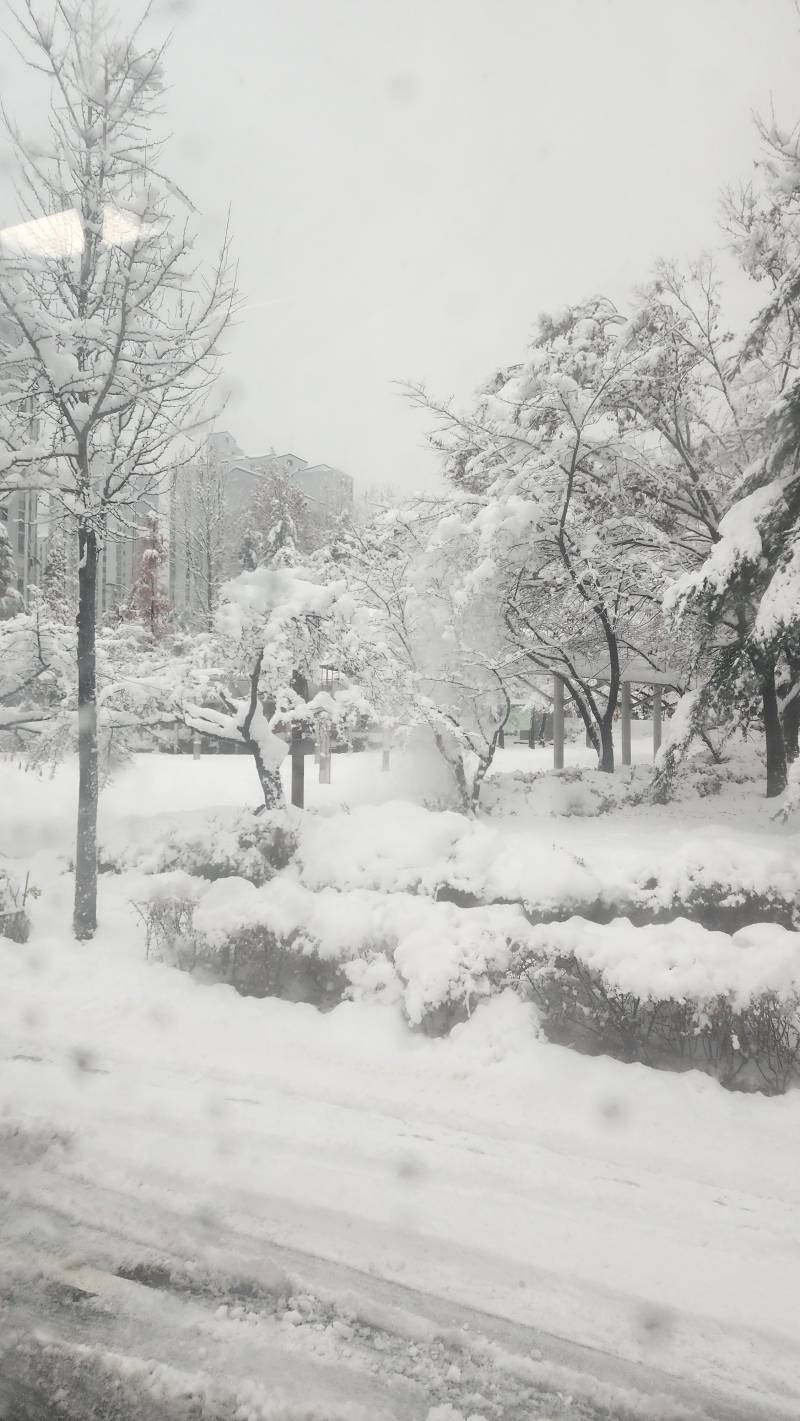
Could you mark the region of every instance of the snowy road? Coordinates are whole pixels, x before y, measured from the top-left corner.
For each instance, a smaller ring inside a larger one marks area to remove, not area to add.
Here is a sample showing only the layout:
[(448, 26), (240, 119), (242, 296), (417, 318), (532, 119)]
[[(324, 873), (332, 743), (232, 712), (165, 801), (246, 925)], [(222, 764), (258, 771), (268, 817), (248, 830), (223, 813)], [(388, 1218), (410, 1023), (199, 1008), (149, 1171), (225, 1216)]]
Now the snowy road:
[[(543, 1417), (590, 1421), (611, 1417), (755, 1418), (770, 1411), (732, 1407), (653, 1368), (627, 1365), (600, 1352), (353, 1268), (260, 1238), (259, 1222), (241, 1216), (237, 1232), (194, 1214), (153, 1210), (122, 1191), (99, 1190), (54, 1177), (41, 1160), (3, 1191), (4, 1272), (0, 1292), (2, 1391), (12, 1421), (33, 1421), (38, 1415), (84, 1417), (89, 1397), (105, 1416), (251, 1418), (420, 1418), (446, 1403), (466, 1414), (515, 1421)], [(53, 1241), (69, 1239), (70, 1254), (59, 1257)], [(185, 1262), (205, 1256), (205, 1267)]]
[[(247, 1096), (235, 1075), (212, 1082), (187, 1064), (165, 1066), (110, 1050), (102, 1059), (62, 1060), (16, 1049), (3, 1063), (6, 1094), (2, 1142), (2, 1368), (9, 1421), (56, 1417), (209, 1417), (214, 1421), (421, 1420), (459, 1416), (514, 1421), (526, 1418), (700, 1418), (735, 1421), (797, 1416), (792, 1343), (771, 1330), (735, 1329), (624, 1296), (597, 1281), (597, 1259), (579, 1260), (587, 1245), (580, 1228), (607, 1228), (617, 1249), (625, 1210), (629, 1247), (643, 1249), (643, 1274), (652, 1262), (635, 1193), (653, 1182), (626, 1177), (586, 1155), (569, 1157), (555, 1131), (538, 1142), (508, 1140), (501, 1119), (490, 1128), (475, 1098), (476, 1128), (456, 1118), (447, 1127), (433, 1099), (412, 1123), (399, 1118), (396, 1098), (376, 1104), (383, 1082), (365, 1085), (362, 1109), (341, 1103), (341, 1065), (311, 1093), (307, 1069), (281, 1081), (266, 1070)], [(668, 1184), (680, 1212), (708, 1208), (707, 1192), (675, 1176)], [(39, 1124), (10, 1122), (11, 1099), (37, 1101)], [(743, 1400), (741, 1375), (726, 1388), (725, 1360), (734, 1345), (742, 1356), (748, 1394)], [(734, 1237), (751, 1205), (741, 1196), (728, 1198)], [(569, 1340), (577, 1316), (592, 1344)], [(711, 1253), (706, 1284), (713, 1291), (719, 1259)], [(580, 1201), (591, 1198), (595, 1213), (581, 1226)], [(537, 1263), (554, 1259), (554, 1239), (561, 1273)], [(676, 1236), (677, 1267), (687, 1260)]]
[[(75, 1223), (82, 1202), (72, 1191), (58, 1212), (34, 1205), (15, 1209), (11, 1232), (26, 1236), (11, 1252), (1, 1299), (4, 1344), (0, 1344), (7, 1395), (35, 1389), (43, 1396), (61, 1395), (63, 1416), (85, 1415), (87, 1394), (106, 1406), (113, 1400), (121, 1417), (194, 1415), (202, 1397), (202, 1415), (221, 1417), (417, 1418), (446, 1403), (470, 1413), (519, 1421), (538, 1416), (593, 1421), (612, 1415), (700, 1415), (695, 1409), (653, 1402), (653, 1391), (672, 1392), (671, 1379), (627, 1368), (628, 1398), (622, 1394), (620, 1366), (528, 1329), (316, 1257), (271, 1244), (267, 1260), (254, 1264), (251, 1244), (243, 1234), (215, 1238), (236, 1273), (189, 1270), (179, 1256), (159, 1252), (159, 1264), (146, 1263), (147, 1219), (118, 1198), (103, 1201), (125, 1228), (113, 1238), (102, 1230), (102, 1246), (126, 1250), (143, 1261), (118, 1265), (117, 1271), (53, 1260), (47, 1237), (66, 1227), (82, 1255), (100, 1245), (96, 1222)], [(199, 1221), (174, 1218), (170, 1228), (183, 1256), (203, 1248)], [(100, 1200), (88, 1190), (82, 1205), (94, 1214)], [(595, 1403), (580, 1395), (590, 1389)]]

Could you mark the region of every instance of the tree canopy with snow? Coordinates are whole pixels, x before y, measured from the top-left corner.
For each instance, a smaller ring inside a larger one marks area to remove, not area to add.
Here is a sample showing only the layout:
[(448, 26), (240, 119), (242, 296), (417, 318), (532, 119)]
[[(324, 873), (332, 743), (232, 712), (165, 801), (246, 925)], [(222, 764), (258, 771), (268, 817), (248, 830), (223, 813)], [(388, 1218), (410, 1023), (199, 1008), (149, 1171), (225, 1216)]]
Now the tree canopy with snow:
[(602, 769), (614, 769), (612, 729), (625, 662), (634, 656), (658, 665), (661, 595), (670, 546), (641, 491), (646, 454), (631, 393), (642, 359), (639, 350), (628, 342), (626, 322), (610, 301), (600, 297), (541, 320), (526, 360), (496, 372), (466, 412), (435, 402), (419, 387), (411, 395), (435, 416), (434, 443), (441, 451), (444, 474), (461, 499), (475, 539), (475, 555), (462, 568), (461, 595), (480, 595), (493, 601), (500, 611), (504, 657), (514, 654), (530, 675), (557, 674), (562, 678), (583, 720)]
[(706, 672), (694, 705), (694, 722), (699, 723), (707, 703), (736, 702), (747, 708), (758, 695), (767, 743), (767, 795), (778, 795), (786, 788), (787, 760), (796, 757), (800, 714), (800, 562), (799, 391), (800, 328), (797, 309), (800, 296), (800, 173), (797, 136), (761, 124), (764, 155), (753, 184), (727, 198), (727, 219), (734, 249), (746, 274), (770, 290), (745, 337), (723, 363), (709, 360), (710, 341), (706, 340), (704, 358), (719, 371), (719, 384), (726, 389), (728, 444), (736, 456), (728, 461), (729, 476), (718, 504), (718, 517), (703, 557), (683, 572), (670, 589), (667, 604), (695, 626), (696, 641)]
[(280, 766), (288, 752), (287, 731), (295, 720), (306, 724), (321, 715), (335, 719), (357, 707), (369, 709), (360, 692), (344, 690), (337, 698), (322, 690), (310, 696), (310, 685), (324, 663), (346, 644), (353, 604), (344, 582), (315, 577), (313, 571), (278, 563), (243, 572), (222, 586), (215, 627), (216, 665), (205, 677), (205, 702), (185, 696), (184, 715), (192, 729), (244, 746), (254, 758), (266, 810), (283, 806)]
[(481, 577), (481, 550), (469, 501), (460, 496), (411, 499), (350, 532), (341, 545), (342, 567), (358, 607), (353, 633), (358, 670), (370, 700), (386, 725), (425, 726), (452, 778), (456, 801), (461, 809), (473, 813), (511, 709), (512, 695), (523, 696), (528, 685), (516, 648), (505, 644), (501, 606), (486, 592)]

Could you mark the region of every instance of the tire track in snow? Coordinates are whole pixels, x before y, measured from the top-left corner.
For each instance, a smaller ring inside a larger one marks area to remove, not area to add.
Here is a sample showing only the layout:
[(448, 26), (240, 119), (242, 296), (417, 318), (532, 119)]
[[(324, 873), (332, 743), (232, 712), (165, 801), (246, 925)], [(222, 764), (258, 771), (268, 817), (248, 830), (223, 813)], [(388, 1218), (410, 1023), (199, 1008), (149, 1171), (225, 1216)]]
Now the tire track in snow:
[[(616, 1390), (606, 1405), (537, 1385), (525, 1375), (525, 1358), (504, 1353), (477, 1333), (468, 1340), (455, 1328), (434, 1330), (425, 1317), (383, 1309), (383, 1325), (366, 1321), (354, 1310), (307, 1293), (278, 1295), (238, 1283), (239, 1293), (226, 1291), (225, 1279), (208, 1280), (200, 1287), (189, 1276), (144, 1270), (136, 1281), (89, 1267), (66, 1268), (29, 1252), (16, 1258), (13, 1271), (26, 1280), (24, 1302), (0, 1291), (6, 1342), (0, 1349), (7, 1384), (51, 1401), (47, 1417), (82, 1420), (90, 1405), (104, 1405), (103, 1419), (148, 1421), (156, 1401), (162, 1421), (181, 1421), (200, 1414), (209, 1421), (295, 1421), (346, 1417), (358, 1421), (420, 1421), (436, 1406), (453, 1406), (456, 1414), (495, 1421), (622, 1421), (636, 1417), (701, 1416), (701, 1412), (643, 1403)], [(12, 1421), (29, 1421), (26, 1409)]]
[[(382, 1388), (411, 1389), (411, 1398), (392, 1396), (389, 1418), (425, 1418), (429, 1406), (445, 1402), (490, 1421), (524, 1421), (535, 1416), (557, 1421), (619, 1421), (623, 1418), (747, 1421), (793, 1415), (751, 1405), (744, 1410), (667, 1375), (380, 1278), (360, 1270), (271, 1242), (260, 1261), (254, 1236), (227, 1227), (209, 1246), (209, 1222), (178, 1212), (153, 1211), (120, 1192), (90, 1186), (34, 1169), (5, 1212), (6, 1264), (28, 1289), (31, 1278), (43, 1280), (38, 1311), (66, 1351), (93, 1338), (99, 1357), (126, 1355), (145, 1369), (154, 1356), (181, 1378), (175, 1406), (192, 1393), (191, 1368), (211, 1366), (207, 1405), (221, 1406), (220, 1417), (235, 1416), (230, 1400), (214, 1400), (215, 1378), (238, 1375), (241, 1387), (259, 1396), (259, 1374), (333, 1367), (340, 1381), (323, 1378), (324, 1389), (351, 1402), (366, 1378), (379, 1374)], [(6, 1326), (33, 1321), (28, 1297), (24, 1317), (5, 1294)], [(54, 1257), (54, 1240), (68, 1239), (72, 1260)], [(201, 1352), (185, 1350), (188, 1331), (204, 1335)]]

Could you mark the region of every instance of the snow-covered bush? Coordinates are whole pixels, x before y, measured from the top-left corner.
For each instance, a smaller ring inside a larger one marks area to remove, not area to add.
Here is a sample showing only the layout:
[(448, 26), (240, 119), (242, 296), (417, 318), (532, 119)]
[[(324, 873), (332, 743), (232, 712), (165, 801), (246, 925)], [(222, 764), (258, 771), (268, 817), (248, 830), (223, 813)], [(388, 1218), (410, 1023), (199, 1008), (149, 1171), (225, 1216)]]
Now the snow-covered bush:
[(722, 743), (717, 743), (710, 732), (705, 736), (706, 748), (700, 748), (700, 742), (695, 740), (696, 749), (690, 754), (688, 743), (678, 730), (675, 739), (670, 738), (660, 749), (646, 796), (656, 804), (717, 796), (729, 787), (754, 784), (762, 780), (765, 772), (764, 750), (752, 739), (744, 739), (730, 732)]
[(600, 923), (625, 914), (640, 923), (661, 922), (680, 914), (730, 931), (760, 920), (800, 926), (800, 834), (756, 836), (739, 832), (740, 801), (735, 802), (737, 828), (711, 836), (705, 826), (664, 822), (664, 835), (635, 834), (636, 809), (630, 812), (632, 834), (623, 854), (616, 836), (593, 835), (582, 844), (582, 855), (570, 850), (569, 842), (537, 831), (524, 819), (499, 824), (494, 818), (467, 819), (455, 813), (431, 813), (418, 805), (396, 802), (387, 806), (362, 805), (348, 813), (346, 834), (338, 816), (308, 815), (303, 820), (294, 862), (306, 887), (414, 893), (468, 906), (520, 904), (531, 922), (562, 920), (577, 914)]
[(549, 1039), (621, 1059), (669, 1069), (703, 1069), (716, 1077), (725, 1088), (781, 1093), (800, 1080), (800, 995), (787, 1004), (771, 993), (764, 993), (738, 1012), (724, 996), (703, 1004), (686, 1001), (642, 999), (609, 986), (602, 974), (590, 970), (578, 958), (561, 959), (557, 967), (531, 975), (532, 999), (542, 1012), (544, 1030)]
[(148, 950), (184, 969), (232, 985), (244, 994), (302, 1000), (323, 1008), (348, 998), (374, 998), (399, 1005), (410, 1025), (432, 1034), (444, 1033), (504, 986), (512, 958), (521, 952), (531, 929), (517, 906), (495, 905), (467, 911), (420, 895), (359, 890), (343, 893), (330, 888), (310, 891), (289, 870), (259, 887), (234, 877), (211, 883), (174, 873), (155, 879), (136, 905), (145, 925)]
[(181, 870), (160, 874), (138, 901), (134, 899), (133, 904), (144, 926), (146, 956), (164, 960), (176, 960), (181, 956), (191, 955), (194, 938), (193, 929), (193, 915), (195, 907), (207, 885), (205, 881), (195, 878)]
[(258, 813), (237, 809), (217, 809), (200, 813), (193, 811), (119, 823), (104, 833), (99, 848), (100, 871), (119, 872), (134, 869), (153, 874), (181, 870), (187, 874), (211, 880), (238, 876), (256, 884), (264, 883), (291, 860), (296, 845), (291, 821), (281, 811)]
[(192, 967), (232, 986), (243, 995), (259, 997), (276, 997), (288, 1001), (309, 1003), (322, 1010), (330, 1009), (345, 998), (348, 981), (339, 963), (325, 959), (307, 946), (300, 948), (295, 933), (282, 940), (263, 925), (233, 929), (217, 944), (200, 935), (195, 935), (195, 958)]
[(572, 766), (559, 771), (524, 771), (499, 775), (489, 780), (482, 797), (481, 808), (484, 813), (497, 817), (523, 813), (549, 814), (555, 817), (597, 817), (624, 806), (638, 804), (644, 796), (649, 782), (649, 773), (645, 767), (623, 767), (612, 777), (596, 769)]
[(4, 868), (0, 866), (0, 934), (17, 942), (26, 942), (30, 932), (30, 921), (27, 909), (28, 898), (38, 896), (38, 890), (31, 886), (27, 877), (23, 885)]
[(520, 988), (539, 1008), (545, 1034), (551, 1039), (591, 1053), (601, 1053), (666, 1069), (702, 1068), (728, 1088), (780, 1093), (800, 1080), (800, 962), (794, 934), (766, 924), (729, 936), (708, 931), (686, 920), (638, 929), (625, 919), (601, 926), (577, 919), (534, 929), (532, 951), (522, 953), (512, 973)]
[(322, 1009), (332, 1007), (345, 998), (349, 981), (334, 956), (323, 956), (313, 938), (302, 929), (301, 915), (282, 912), (278, 904), (261, 900), (253, 884), (242, 878), (229, 878), (214, 884), (184, 873), (169, 873), (155, 878), (146, 895), (134, 904), (144, 924), (147, 953), (208, 981), (225, 982), (244, 995), (308, 1002)]
[(495, 776), (488, 781), (481, 799), (482, 813), (495, 817), (522, 814), (547, 814), (560, 818), (596, 817), (622, 808), (666, 799), (672, 802), (714, 797), (736, 787), (755, 785), (764, 778), (764, 752), (752, 741), (730, 740), (720, 752), (703, 748), (676, 762), (666, 787), (654, 767), (642, 764), (618, 769), (613, 778), (593, 768), (574, 765), (559, 771), (518, 771)]
[(402, 984), (402, 1002), (407, 1021), (431, 1034), (439, 1034), (469, 1016), (479, 1002), (493, 995), (505, 985), (513, 955), (527, 939), (529, 929), (521, 911), (512, 905), (499, 905), (463, 911), (451, 903), (437, 902), (428, 905), (418, 926), (399, 933), (392, 955), (393, 964)]

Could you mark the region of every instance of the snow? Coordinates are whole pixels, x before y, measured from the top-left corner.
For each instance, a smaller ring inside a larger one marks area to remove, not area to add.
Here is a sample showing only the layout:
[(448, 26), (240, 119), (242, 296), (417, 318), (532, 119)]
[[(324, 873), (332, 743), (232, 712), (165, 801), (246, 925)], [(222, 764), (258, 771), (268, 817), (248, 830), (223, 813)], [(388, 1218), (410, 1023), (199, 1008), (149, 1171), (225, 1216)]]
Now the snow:
[[(727, 936), (681, 918), (639, 929), (627, 921), (530, 924), (512, 898), (540, 906), (672, 898), (711, 884), (798, 893), (799, 836), (745, 785), (708, 800), (565, 817), (551, 794), (512, 793), (518, 769), (544, 768), (548, 753), (520, 747), (499, 752), (494, 812), (476, 822), (414, 802), (425, 782), (397, 753), (391, 774), (381, 775), (379, 753), (334, 757), (332, 786), (317, 786), (308, 763), (310, 813), (298, 816), (298, 860), (264, 885), (162, 872), (164, 848), (207, 830), (235, 856), (235, 826), (258, 797), (253, 765), (243, 756), (139, 756), (103, 793), (102, 838), (124, 857), (120, 872), (101, 875), (100, 931), (91, 945), (68, 938), (74, 769), (26, 779), (10, 761), (0, 765), (0, 786), (15, 815), (3, 825), (1, 847), (40, 889), (28, 945), (0, 939), (0, 1135), (5, 1256), (15, 1278), (30, 1255), (44, 1276), (87, 1278), (105, 1302), (107, 1366), (156, 1379), (166, 1398), (231, 1385), (246, 1416), (308, 1415), (449, 1421), (537, 1415), (518, 1388), (540, 1385), (619, 1415), (792, 1418), (800, 1412), (796, 1286), (800, 1249), (797, 1157), (800, 1092), (773, 1099), (732, 1094), (696, 1071), (678, 1075), (581, 1055), (542, 1040), (533, 1009), (509, 990), (481, 1000), (481, 979), (503, 969), (510, 938), (581, 954), (625, 990), (714, 993), (723, 982), (738, 998), (797, 979), (794, 933), (765, 923)], [(248, 921), (297, 932), (351, 969), (356, 998), (322, 1014), (304, 1004), (246, 998), (147, 958), (132, 897), (177, 892), (195, 897), (195, 923), (212, 937)], [(209, 1307), (113, 1277), (142, 1257), (211, 1281)], [(471, 1012), (447, 1037), (430, 1039), (407, 1025), (469, 984)], [(272, 1288), (272, 1303), (239, 1305), (223, 1292), (224, 1278), (262, 1276)], [(434, 896), (444, 882), (487, 905), (470, 909)], [(14, 1306), (39, 1298), (33, 1281)]]

